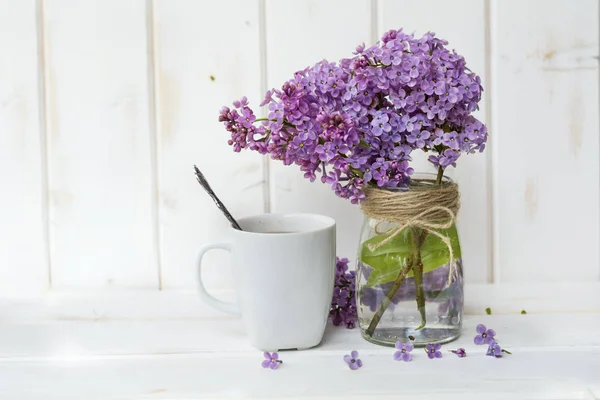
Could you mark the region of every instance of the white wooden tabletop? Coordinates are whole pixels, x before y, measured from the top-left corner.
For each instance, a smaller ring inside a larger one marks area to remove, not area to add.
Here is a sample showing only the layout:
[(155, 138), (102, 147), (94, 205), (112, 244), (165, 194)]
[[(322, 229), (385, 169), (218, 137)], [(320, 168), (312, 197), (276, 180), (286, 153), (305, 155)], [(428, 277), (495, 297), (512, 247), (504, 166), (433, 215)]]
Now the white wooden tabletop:
[[(370, 344), (361, 338), (358, 330), (329, 326), (321, 345), (311, 350), (279, 352), (284, 364), (276, 371), (261, 368), (262, 354), (247, 343), (241, 321), (207, 309), (191, 292), (50, 293), (41, 298), (0, 299), (0, 399), (221, 399), (225, 398), (362, 399), (432, 398), (491, 399), (600, 399), (600, 285), (594, 284), (471, 286), (466, 287), (467, 302), (462, 335), (457, 341), (443, 346), (443, 358), (430, 360), (421, 349), (415, 349), (412, 363), (392, 360), (393, 349)], [(500, 343), (514, 354), (497, 359), (485, 355), (486, 346), (474, 346), (475, 326), (480, 323), (495, 329)], [(352, 372), (341, 358), (352, 350), (358, 350), (365, 366)], [(461, 359), (446, 350), (464, 347), (469, 355)], [(492, 308), (492, 315), (485, 315), (485, 307)], [(220, 297), (230, 297), (231, 293), (220, 293)]]

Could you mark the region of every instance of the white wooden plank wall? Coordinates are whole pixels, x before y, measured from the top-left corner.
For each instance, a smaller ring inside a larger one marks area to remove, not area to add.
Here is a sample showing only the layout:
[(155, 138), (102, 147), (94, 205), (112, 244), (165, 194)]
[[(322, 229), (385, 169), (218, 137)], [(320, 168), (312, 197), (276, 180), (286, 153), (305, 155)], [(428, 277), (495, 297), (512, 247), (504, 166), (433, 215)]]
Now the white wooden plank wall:
[(42, 2), (45, 94), (48, 159), (50, 226), (50, 256), (52, 283), (54, 287), (95, 286), (158, 287), (154, 186), (152, 142), (150, 127), (146, 17), (144, 0), (49, 0)]
[(34, 0), (20, 1), (0, 0), (0, 213), (0, 293), (19, 292), (28, 289), (35, 291), (46, 289), (49, 283), (46, 232), (46, 209), (45, 156), (44, 137), (41, 131), (38, 80), (38, 45), (36, 23), (36, 5)]
[[(362, 218), (358, 208), (336, 197), (326, 184), (307, 182), (295, 168), (272, 163), (253, 153), (234, 154), (226, 143), (227, 134), (217, 121), (219, 108), (244, 95), (256, 106), (267, 88), (280, 85), (296, 71), (324, 58), (336, 60), (351, 53), (359, 42), (373, 43), (385, 30), (402, 27), (420, 33), (431, 30), (450, 41), (450, 46), (466, 57), (469, 67), (482, 77), (486, 90), (478, 115), (491, 129), (490, 145), (486, 153), (462, 157), (457, 170), (449, 173), (461, 186), (463, 204), (459, 219), (467, 282), (594, 281), (600, 278), (599, 241), (599, 160), (598, 1), (434, 0), (251, 0), (212, 1), (168, 0), (0, 0), (0, 274), (0, 294), (52, 288), (95, 287), (185, 289), (195, 288), (194, 258), (200, 244), (227, 238), (227, 224), (194, 180), (191, 165), (198, 164), (234, 214), (241, 216), (267, 211), (282, 212), (302, 211), (329, 214), (338, 220), (338, 254), (354, 258)], [(206, 280), (212, 289), (231, 286), (227, 255), (216, 253), (207, 258)], [(423, 159), (414, 161), (419, 170), (428, 168)]]
[(546, 1), (495, 0), (492, 4), (493, 21), (491, 34), (492, 74), (492, 131), (494, 135), (492, 171), (495, 179), (496, 275), (500, 281), (579, 281), (599, 279), (599, 181), (599, 72), (598, 68), (599, 44), (599, 1), (556, 2), (550, 7)]
[[(158, 150), (159, 216), (162, 288), (192, 288), (196, 284), (195, 259), (199, 246), (206, 243), (227, 238), (228, 223), (196, 181), (193, 174), (193, 165), (197, 164), (234, 216), (245, 216), (264, 212), (264, 182), (262, 157), (248, 152), (234, 153), (227, 144), (227, 136), (217, 118), (220, 107), (245, 95), (254, 100), (261, 98), (260, 64), (261, 52), (259, 37), (259, 1), (231, 0), (215, 2), (207, 13), (206, 3), (193, 0), (158, 0), (154, 2), (152, 27), (154, 32), (154, 44)], [(227, 287), (231, 279), (227, 253), (212, 252), (207, 255), (206, 284), (210, 287)]]

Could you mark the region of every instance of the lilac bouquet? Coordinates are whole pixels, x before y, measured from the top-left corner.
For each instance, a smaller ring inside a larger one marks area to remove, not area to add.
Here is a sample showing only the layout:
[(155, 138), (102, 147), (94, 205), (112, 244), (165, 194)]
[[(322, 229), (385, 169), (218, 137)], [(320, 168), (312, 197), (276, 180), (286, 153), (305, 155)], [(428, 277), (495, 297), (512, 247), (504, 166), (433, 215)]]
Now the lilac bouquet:
[[(339, 324), (348, 322), (356, 312), (362, 335), (372, 342), (391, 345), (408, 332), (416, 333), (427, 326), (431, 330), (418, 336), (414, 344), (422, 344), (439, 334), (436, 341), (450, 341), (460, 330), (462, 299), (461, 251), (455, 224), (460, 198), (457, 184), (442, 178), (447, 166), (455, 166), (461, 153), (483, 152), (488, 135), (486, 127), (472, 115), (481, 99), (482, 88), (480, 78), (466, 67), (465, 58), (446, 48), (448, 42), (428, 33), (419, 38), (399, 30), (392, 30), (385, 33), (379, 42), (369, 48), (359, 45), (351, 58), (345, 58), (336, 63), (325, 60), (298, 72), (279, 89), (269, 90), (260, 106), (268, 106), (268, 117), (258, 118), (245, 97), (233, 103), (234, 108), (222, 107), (219, 118), (231, 135), (229, 143), (236, 152), (249, 148), (289, 165), (298, 165), (306, 178), (330, 184), (337, 195), (360, 205), (367, 218), (358, 255), (357, 283), (350, 291), (343, 285), (338, 285), (331, 311), (332, 320)], [(412, 152), (418, 149), (430, 154), (428, 160), (438, 170), (435, 181), (414, 175), (410, 166)], [(405, 313), (404, 299), (408, 293), (415, 297), (420, 325), (398, 326), (406, 321), (416, 321), (413, 308)], [(449, 307), (436, 306), (438, 317), (428, 326), (426, 304), (443, 300)], [(445, 283), (440, 287), (431, 286), (433, 270), (447, 271)], [(385, 329), (375, 330), (389, 308)], [(355, 304), (348, 301), (351, 290), (357, 294)], [(439, 330), (435, 321), (451, 321)]]
[(359, 45), (351, 58), (342, 59), (337, 63), (324, 60), (297, 73), (279, 89), (269, 90), (260, 106), (268, 106), (268, 118), (258, 118), (245, 97), (233, 103), (234, 108), (222, 107), (219, 118), (231, 134), (229, 143), (236, 152), (249, 148), (282, 161), (285, 165), (298, 164), (307, 179), (314, 181), (318, 174), (322, 182), (330, 184), (337, 195), (357, 203), (365, 198), (364, 189), (367, 185), (382, 187), (408, 186), (413, 170), (410, 165), (412, 151), (419, 149), (431, 153), (429, 160), (438, 171), (439, 182), (445, 168), (455, 164), (461, 153), (483, 152), (487, 136), (486, 126), (470, 114), (478, 108), (482, 92), (481, 79), (467, 68), (464, 58), (445, 47), (448, 42), (428, 33), (419, 38), (399, 30), (388, 31), (377, 44), (366, 49), (364, 44)]

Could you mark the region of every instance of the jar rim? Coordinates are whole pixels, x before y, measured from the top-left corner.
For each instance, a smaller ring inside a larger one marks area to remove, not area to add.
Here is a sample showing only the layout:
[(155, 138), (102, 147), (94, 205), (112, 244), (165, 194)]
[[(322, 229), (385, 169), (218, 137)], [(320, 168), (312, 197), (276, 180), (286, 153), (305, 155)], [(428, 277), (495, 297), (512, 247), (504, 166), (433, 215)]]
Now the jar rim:
[[(409, 186), (399, 187), (393, 187), (385, 186), (381, 187), (373, 185), (372, 188), (377, 189), (385, 190), (393, 192), (402, 192), (410, 190), (411, 187), (415, 187), (432, 186), (436, 184), (437, 174), (428, 172), (416, 172), (411, 175), (411, 181)], [(442, 175), (442, 183), (455, 183), (448, 175)]]

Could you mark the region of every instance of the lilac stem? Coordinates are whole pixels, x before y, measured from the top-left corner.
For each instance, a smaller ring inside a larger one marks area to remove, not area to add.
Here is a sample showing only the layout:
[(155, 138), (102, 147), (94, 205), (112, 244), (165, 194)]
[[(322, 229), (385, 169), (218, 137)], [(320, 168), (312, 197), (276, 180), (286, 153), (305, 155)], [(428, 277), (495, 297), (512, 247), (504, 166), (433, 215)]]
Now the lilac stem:
[(426, 324), (425, 299), (423, 283), (423, 266), (421, 258), (421, 247), (427, 235), (427, 232), (413, 227), (412, 232), (414, 256), (414, 263), (413, 267), (415, 288), (416, 290), (416, 298), (417, 308), (421, 317), (421, 324), (414, 330), (419, 330), (425, 327)]
[(442, 180), (444, 171), (440, 165), (438, 168), (438, 170), (436, 180), (436, 184), (439, 185), (441, 185)]
[(388, 307), (392, 301), (393, 298), (411, 269), (413, 264), (411, 259), (407, 259), (404, 268), (400, 272), (393, 285), (390, 289), (386, 295), (382, 300), (379, 307), (365, 332), (366, 336), (372, 337), (373, 334), (381, 318)]

